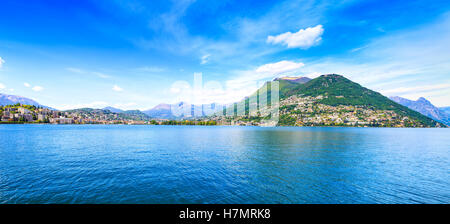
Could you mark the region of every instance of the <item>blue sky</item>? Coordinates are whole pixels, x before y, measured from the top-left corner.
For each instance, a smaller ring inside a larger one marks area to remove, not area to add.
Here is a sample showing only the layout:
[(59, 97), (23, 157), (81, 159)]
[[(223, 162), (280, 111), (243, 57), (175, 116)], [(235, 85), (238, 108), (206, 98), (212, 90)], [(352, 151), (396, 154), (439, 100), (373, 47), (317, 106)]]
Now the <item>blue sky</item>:
[(387, 96), (397, 95), (412, 99), (424, 96), (437, 106), (450, 106), (450, 3), (446, 1), (316, 1), (312, 0), (298, 1), (233, 1), (189, 0), (167, 1), (110, 0), (86, 1), (48, 1), (2, 0), (0, 11), (0, 92), (32, 98), (45, 105), (60, 109), (113, 106), (125, 109), (148, 109), (160, 103), (170, 103), (185, 99), (179, 88), (185, 85), (194, 86), (194, 74), (201, 74), (204, 90), (196, 102), (216, 101), (226, 103), (239, 99), (255, 90), (261, 82), (280, 76), (303, 76), (316, 77), (321, 74), (337, 73)]

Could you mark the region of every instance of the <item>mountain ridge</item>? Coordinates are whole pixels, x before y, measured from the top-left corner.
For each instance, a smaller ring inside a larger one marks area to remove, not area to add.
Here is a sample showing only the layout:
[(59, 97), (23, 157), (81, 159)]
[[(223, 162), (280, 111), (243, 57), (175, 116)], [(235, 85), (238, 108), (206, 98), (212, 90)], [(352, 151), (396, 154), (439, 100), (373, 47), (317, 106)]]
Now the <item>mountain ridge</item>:
[(423, 97), (418, 98), (416, 101), (412, 100), (411, 100), (397, 96), (391, 96), (390, 99), (400, 104), (409, 108), (437, 121), (444, 123), (447, 125), (450, 125), (450, 118), (449, 114), (446, 113), (445, 110), (442, 110), (435, 106), (429, 101)]
[[(208, 116), (215, 112), (209, 112), (211, 111), (205, 109), (206, 106), (212, 106), (214, 107), (210, 110), (215, 110), (218, 108), (222, 109), (223, 105), (215, 103), (209, 104), (195, 105), (184, 102), (177, 102), (179, 103), (171, 104), (161, 103), (151, 109), (142, 111), (144, 113), (154, 118), (163, 119), (176, 119), (189, 118), (198, 117), (200, 116), (196, 116), (194, 111), (197, 111), (201, 113), (200, 117), (201, 116)], [(179, 116), (175, 116), (173, 112), (172, 111), (172, 107), (181, 109), (182, 108), (187, 105), (190, 105), (190, 113), (188, 114), (183, 114)]]
[(124, 112), (124, 110), (109, 106), (107, 107), (101, 108), (104, 110), (108, 110), (115, 113), (120, 113)]
[(36, 101), (26, 97), (16, 95), (12, 95), (0, 93), (0, 105), (3, 106), (9, 105), (13, 105), (18, 103), (26, 105), (32, 105), (38, 107), (53, 109), (53, 108), (43, 105), (37, 102)]
[[(358, 126), (364, 124), (363, 126), (400, 127), (436, 127), (445, 126), (441, 123), (435, 121), (419, 113), (393, 101), (379, 93), (364, 87), (338, 74), (325, 74), (304, 83), (297, 83), (284, 79), (277, 79), (267, 82), (257, 91), (249, 97), (256, 96), (259, 103), (259, 95), (264, 94), (267, 90), (267, 98), (270, 106), (271, 96), (270, 92), (273, 81), (279, 81), (280, 113), (280, 119), (278, 124), (291, 126), (293, 125), (308, 126), (349, 125)], [(250, 118), (248, 109), (249, 105), (248, 96), (244, 101), (245, 105), (245, 115), (237, 119), (231, 119), (227, 118), (226, 122), (250, 124), (256, 120), (261, 120), (262, 116)], [(242, 101), (234, 104), (234, 114), (236, 117), (236, 105), (242, 103)]]
[[(431, 127), (442, 126), (443, 124), (396, 102), (379, 93), (364, 87), (340, 75), (334, 74), (326, 74), (313, 79), (302, 77), (282, 77), (267, 82), (257, 91), (244, 99), (245, 107), (245, 116), (249, 116), (249, 98), (255, 95), (259, 103), (259, 96), (267, 91), (267, 99), (270, 107), (271, 87), (273, 82), (278, 81), (281, 113), (279, 125), (305, 125), (309, 126), (320, 125), (364, 125), (388, 127)], [(133, 110), (124, 111), (113, 107), (106, 107), (102, 109), (83, 108), (71, 110), (66, 110), (73, 113), (78, 111), (95, 116), (107, 114), (118, 114), (127, 118), (140, 120), (159, 119), (177, 119), (207, 117), (219, 115), (224, 111), (220, 109), (225, 105), (214, 104), (216, 111), (209, 115), (204, 112), (204, 105), (191, 105), (190, 113), (176, 117), (171, 110), (173, 105), (178, 107), (185, 106), (185, 101), (172, 105), (163, 103), (145, 111)], [(419, 102), (426, 104), (432, 104), (424, 98), (419, 98)], [(43, 106), (35, 101), (24, 101), (34, 105)], [(254, 121), (261, 121), (264, 117), (253, 117)], [(11, 95), (1, 94), (13, 99), (18, 99)], [(194, 115), (194, 111), (201, 111), (201, 114)], [(236, 102), (233, 107), (236, 114)], [(28, 98), (18, 97), (28, 100)]]

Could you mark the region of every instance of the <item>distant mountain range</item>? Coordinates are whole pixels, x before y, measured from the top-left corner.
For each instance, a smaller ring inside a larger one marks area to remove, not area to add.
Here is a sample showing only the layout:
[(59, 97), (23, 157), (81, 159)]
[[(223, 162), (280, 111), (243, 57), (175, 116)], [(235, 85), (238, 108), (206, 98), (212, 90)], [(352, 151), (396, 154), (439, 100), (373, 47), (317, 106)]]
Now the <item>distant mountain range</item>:
[[(83, 108), (68, 110), (67, 111), (73, 112), (77, 110), (82, 110), (83, 112), (96, 113), (107, 111), (114, 113), (122, 114), (137, 118), (140, 120), (143, 119), (148, 119), (152, 118), (157, 119), (179, 119), (189, 117), (194, 117), (194, 110), (205, 111), (200, 109), (206, 105), (191, 105), (191, 114), (185, 114), (179, 117), (173, 115), (171, 109), (172, 105), (163, 103), (158, 105), (151, 109), (143, 111), (135, 110), (124, 110), (109, 106), (101, 109)], [(33, 105), (39, 107), (48, 108), (54, 110), (53, 108), (43, 105), (31, 99), (25, 97), (13, 95), (9, 95), (0, 93), (0, 106), (13, 105), (18, 103), (26, 105)], [(183, 107), (185, 103), (181, 102), (173, 105), (176, 107)], [(219, 104), (213, 104), (216, 108), (221, 108)], [(202, 112), (201, 116), (206, 116), (211, 114), (205, 114), (205, 112)]]
[(177, 118), (172, 114), (171, 109), (171, 105), (162, 103), (163, 104), (160, 104), (151, 109), (143, 111), (143, 113), (147, 114), (149, 116), (154, 118), (165, 119), (172, 119)]
[[(442, 108), (437, 108), (424, 98), (413, 101), (399, 97), (391, 97), (391, 99), (351, 81), (340, 75), (328, 74), (312, 79), (305, 77), (288, 77), (278, 78), (273, 81), (279, 81), (280, 113), (279, 125), (299, 125), (303, 126), (330, 125), (339, 125), (397, 127), (431, 127), (440, 126), (444, 123), (449, 124), (450, 107)], [(160, 104), (151, 109), (143, 111), (135, 110), (123, 110), (112, 107), (106, 107), (102, 109), (83, 108), (68, 111), (73, 112), (80, 112), (94, 116), (118, 116), (125, 119), (139, 120), (162, 119), (180, 119), (214, 115), (219, 115), (224, 112), (225, 105), (215, 104), (207, 114), (203, 109), (207, 105), (190, 105), (190, 112), (177, 118), (172, 112), (172, 107), (179, 108), (186, 106), (185, 101), (175, 104)], [(260, 114), (255, 117), (248, 114), (249, 106), (249, 97), (256, 96), (260, 99), (259, 95), (271, 89), (272, 82), (266, 82), (261, 89), (245, 99), (245, 116), (235, 119), (236, 122), (250, 123), (254, 122), (257, 126), (264, 117)], [(46, 107), (31, 99), (12, 95), (0, 94), (0, 105), (6, 105), (18, 103)], [(229, 107), (234, 106), (236, 113), (237, 103), (226, 106)], [(194, 114), (194, 111), (202, 111), (202, 114)], [(270, 92), (268, 92), (268, 101), (270, 101)], [(231, 122), (229, 117), (227, 122)]]
[(447, 116), (450, 116), (450, 107), (440, 107), (439, 109), (445, 113), (449, 115)]
[[(134, 110), (135, 114), (139, 112), (146, 115), (151, 118), (156, 119), (169, 119), (167, 120), (177, 119), (190, 118), (195, 117), (195, 110), (202, 112), (200, 116), (207, 116), (211, 114), (217, 112), (214, 109), (222, 110), (223, 106), (219, 104), (213, 104), (212, 112), (207, 112), (207, 110), (203, 110), (207, 105), (190, 105), (190, 113), (184, 113), (180, 116), (176, 116), (172, 111), (172, 107), (181, 109), (185, 106), (186, 102), (180, 102), (175, 104), (167, 104), (163, 103), (156, 106), (151, 109), (142, 111)], [(117, 108), (111, 107), (106, 107), (102, 110), (108, 110), (115, 113), (130, 113), (130, 111), (125, 111)]]
[(104, 110), (108, 110), (115, 113), (121, 113), (125, 111), (117, 108), (111, 107), (106, 107), (102, 109)]
[(435, 120), (443, 123), (447, 125), (450, 125), (450, 120), (449, 109), (450, 107), (440, 109), (435, 106), (429, 102), (429, 101), (422, 97), (415, 101), (404, 98), (397, 96), (392, 96), (394, 97), (390, 97), (390, 99), (400, 104), (420, 113)]
[(2, 106), (9, 105), (13, 105), (18, 103), (26, 105), (33, 105), (37, 107), (40, 107), (52, 109), (52, 108), (42, 105), (35, 101), (31, 99), (24, 97), (21, 96), (4, 94), (0, 93), (0, 105)]
[[(196, 117), (195, 111), (197, 111), (201, 112), (201, 114), (197, 116), (208, 116), (213, 114), (219, 111), (223, 110), (224, 105), (215, 103), (206, 105), (190, 105), (190, 113), (184, 113), (180, 116), (176, 117), (172, 111), (172, 107), (176, 109), (180, 109), (184, 107), (186, 103), (187, 102), (178, 102), (180, 103), (172, 104), (160, 104), (149, 110), (146, 110), (142, 112), (154, 118), (165, 119), (178, 119), (183, 118)], [(207, 106), (209, 110), (206, 109)]]

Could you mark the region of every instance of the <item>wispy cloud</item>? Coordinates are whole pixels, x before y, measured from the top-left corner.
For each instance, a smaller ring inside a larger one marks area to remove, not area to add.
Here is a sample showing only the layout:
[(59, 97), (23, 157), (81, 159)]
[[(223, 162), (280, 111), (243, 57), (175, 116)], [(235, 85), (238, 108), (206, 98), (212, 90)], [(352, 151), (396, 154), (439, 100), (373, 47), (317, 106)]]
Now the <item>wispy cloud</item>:
[(446, 91), (445, 88), (450, 81), (450, 40), (450, 13), (430, 24), (426, 24), (411, 30), (403, 30), (403, 31), (385, 35), (379, 38), (374, 39), (349, 55), (345, 55), (340, 57), (332, 57), (322, 58), (312, 61), (305, 60), (306, 65), (301, 72), (308, 73), (316, 72), (321, 74), (332, 73), (336, 73), (341, 74), (371, 89), (373, 89), (387, 95), (413, 96), (415, 97), (419, 95), (432, 98), (433, 102), (439, 105), (448, 105), (450, 98), (441, 94)]
[(74, 73), (83, 74), (89, 74), (94, 75), (100, 78), (106, 79), (107, 78), (111, 78), (111, 76), (100, 72), (92, 71), (88, 71), (78, 68), (77, 68), (70, 67), (66, 68), (66, 70)]
[(32, 87), (32, 89), (31, 87), (32, 85), (26, 82), (23, 84), (23, 85), (28, 88), (30, 88), (34, 91), (37, 92), (43, 91), (45, 89), (41, 86), (36, 86)]
[(0, 83), (0, 90), (2, 90), (6, 88), (6, 86), (4, 84)]
[(71, 67), (67, 68), (66, 69), (66, 70), (71, 72), (76, 73), (82, 74), (86, 73), (86, 72), (78, 68), (74, 68)]
[(304, 64), (300, 62), (298, 63), (284, 60), (279, 62), (266, 64), (258, 67), (255, 71), (258, 73), (278, 74), (293, 71), (300, 68), (304, 66)]
[(31, 89), (34, 91), (39, 92), (43, 90), (44, 90), (44, 88), (40, 86), (35, 86)]
[(314, 27), (309, 27), (305, 29), (301, 29), (295, 33), (288, 32), (284, 33), (274, 36), (268, 36), (267, 41), (268, 43), (277, 44), (281, 44), (286, 46), (289, 48), (296, 48), (307, 49), (315, 45), (319, 44), (322, 39), (322, 35), (324, 30), (322, 25), (318, 25)]
[(58, 107), (57, 109), (64, 110), (76, 109), (83, 108), (91, 108), (100, 109), (105, 107), (108, 106), (108, 103), (103, 101), (93, 101), (95, 102), (85, 103), (69, 104), (65, 104)]
[(115, 103), (111, 104), (107, 102), (103, 101), (94, 101), (92, 102), (84, 103), (66, 104), (59, 106), (58, 109), (62, 110), (66, 110), (84, 108), (88, 108), (101, 109), (110, 106), (120, 109), (125, 110), (127, 110), (134, 109), (132, 108), (138, 104), (134, 102), (124, 103)]
[(5, 62), (5, 61), (1, 56), (0, 59), (0, 68), (2, 68), (2, 67)]
[(112, 105), (112, 107), (124, 110), (129, 110), (133, 108), (131, 107), (137, 106), (137, 103), (133, 102), (128, 102), (130, 103), (116, 103)]
[(431, 91), (436, 91), (450, 88), (450, 83), (446, 83), (448, 84), (441, 84), (427, 85), (423, 85), (411, 87), (402, 87), (384, 90), (381, 92), (387, 95), (402, 95), (409, 94), (413, 93), (418, 94)]
[[(203, 35), (191, 35), (188, 28), (181, 18), (185, 15), (187, 9), (195, 1), (176, 1), (169, 11), (158, 16), (150, 18), (150, 29), (157, 31), (158, 35), (148, 38), (135, 38), (131, 41), (140, 48), (149, 49), (155, 49), (163, 51), (168, 51), (177, 55), (194, 55), (199, 58), (201, 63), (208, 62), (200, 59), (205, 55), (214, 55), (214, 61), (220, 61), (220, 66), (225, 66), (232, 69), (245, 67), (257, 61), (262, 57), (280, 51), (280, 49), (271, 47), (266, 44), (267, 37), (274, 33), (280, 33), (300, 27), (307, 27), (313, 24), (319, 24), (320, 19), (325, 15), (320, 14), (327, 9), (330, 5), (341, 5), (341, 3), (318, 2), (314, 0), (291, 0), (277, 3), (271, 10), (262, 12), (262, 14), (255, 18), (242, 16), (231, 18), (225, 23), (218, 25), (227, 34), (225, 38), (213, 38)], [(245, 55), (245, 57), (236, 57), (236, 55)]]
[(165, 71), (166, 69), (161, 67), (153, 66), (143, 66), (145, 67), (140, 67), (135, 70), (139, 71), (144, 72), (156, 73)]
[(208, 62), (211, 55), (210, 54), (206, 54), (204, 55), (200, 58), (201, 60), (200, 64), (201, 63), (202, 64), (206, 64)]
[(115, 85), (112, 87), (112, 91), (113, 90), (117, 92), (121, 92), (124, 90), (122, 88), (117, 85)]
[(110, 78), (111, 76), (108, 75), (103, 73), (97, 72), (93, 72), (91, 73), (98, 76), (98, 77), (106, 79), (106, 78)]
[(297, 71), (305, 65), (300, 62), (296, 62), (283, 60), (275, 63), (270, 63), (262, 65), (252, 70), (237, 71), (235, 76), (227, 81), (226, 80), (227, 86), (232, 87), (240, 88), (245, 86), (249, 84), (253, 85), (257, 82), (262, 81), (262, 82), (270, 80), (276, 77), (292, 73)]
[[(217, 103), (226, 104), (238, 101), (251, 94), (264, 84), (263, 83), (276, 77), (298, 72), (304, 65), (304, 64), (300, 62), (288, 61), (284, 60), (278, 62), (265, 64), (251, 70), (235, 71), (234, 77), (228, 80), (222, 85), (217, 82), (209, 82), (205, 83), (201, 93), (189, 92), (188, 84), (186, 83), (179, 83), (179, 85), (174, 86), (170, 89), (172, 94), (174, 94), (181, 97), (174, 101), (186, 101), (199, 104), (202, 103)], [(188, 92), (183, 92), (183, 89), (187, 89)]]

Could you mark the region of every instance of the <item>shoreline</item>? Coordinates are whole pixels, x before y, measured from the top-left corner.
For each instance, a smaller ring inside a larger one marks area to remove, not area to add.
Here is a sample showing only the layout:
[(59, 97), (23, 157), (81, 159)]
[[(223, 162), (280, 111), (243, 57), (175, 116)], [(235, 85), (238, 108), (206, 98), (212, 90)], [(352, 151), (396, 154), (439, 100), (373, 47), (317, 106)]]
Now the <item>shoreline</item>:
[(42, 123), (25, 123), (27, 122), (19, 123), (6, 123), (0, 122), (0, 125), (54, 125), (58, 126), (75, 125), (94, 125), (127, 126), (189, 126), (212, 127), (216, 126), (221, 127), (263, 127), (261, 128), (269, 127), (273, 128), (274, 127), (302, 127), (315, 128), (319, 127), (336, 128), (390, 128), (401, 129), (405, 128), (418, 129), (436, 129), (449, 128), (449, 126), (445, 127), (386, 127), (364, 126), (325, 126), (327, 125), (319, 126), (321, 125), (313, 126), (268, 126), (246, 125), (187, 125), (189, 124), (184, 125), (180, 125), (160, 124), (156, 125), (152, 124), (64, 124)]

